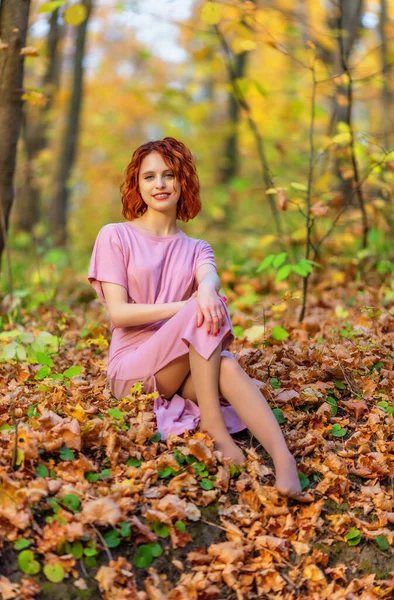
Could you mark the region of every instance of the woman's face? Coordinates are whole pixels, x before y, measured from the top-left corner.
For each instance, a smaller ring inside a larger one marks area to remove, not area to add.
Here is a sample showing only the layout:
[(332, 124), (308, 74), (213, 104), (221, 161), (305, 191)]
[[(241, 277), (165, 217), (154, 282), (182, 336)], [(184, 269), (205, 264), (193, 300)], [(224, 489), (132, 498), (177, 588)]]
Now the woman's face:
[[(142, 198), (148, 207), (156, 211), (170, 213), (168, 214), (176, 213), (177, 203), (180, 197), (181, 191), (180, 186), (175, 178), (173, 170), (166, 165), (163, 158), (160, 153), (153, 151), (144, 158), (141, 164), (138, 180), (139, 190)], [(162, 198), (159, 194), (163, 194)]]

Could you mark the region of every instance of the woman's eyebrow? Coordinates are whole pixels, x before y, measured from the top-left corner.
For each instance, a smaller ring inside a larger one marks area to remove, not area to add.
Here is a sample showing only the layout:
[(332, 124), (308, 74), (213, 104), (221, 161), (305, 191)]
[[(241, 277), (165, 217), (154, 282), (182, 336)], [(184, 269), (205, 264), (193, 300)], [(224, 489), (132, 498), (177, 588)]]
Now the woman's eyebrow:
[[(144, 175), (150, 173), (156, 173), (153, 171), (146, 171), (141, 174)], [(172, 171), (172, 169), (168, 168), (162, 171), (163, 173), (167, 171)]]

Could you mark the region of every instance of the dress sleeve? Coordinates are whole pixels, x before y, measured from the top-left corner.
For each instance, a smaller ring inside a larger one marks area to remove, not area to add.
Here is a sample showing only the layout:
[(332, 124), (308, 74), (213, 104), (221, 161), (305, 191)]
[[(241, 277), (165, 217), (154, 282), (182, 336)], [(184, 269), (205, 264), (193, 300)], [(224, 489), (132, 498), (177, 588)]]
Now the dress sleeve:
[(203, 264), (212, 264), (216, 269), (217, 267), (215, 262), (214, 253), (211, 246), (205, 240), (200, 240), (199, 248), (197, 257), (196, 262), (196, 271)]
[(118, 284), (125, 287), (128, 292), (128, 282), (125, 258), (120, 239), (115, 227), (111, 224), (106, 224), (98, 233), (92, 252), (88, 273), (88, 279), (98, 295), (101, 302), (105, 305), (105, 298), (102, 287), (101, 282), (108, 282)]

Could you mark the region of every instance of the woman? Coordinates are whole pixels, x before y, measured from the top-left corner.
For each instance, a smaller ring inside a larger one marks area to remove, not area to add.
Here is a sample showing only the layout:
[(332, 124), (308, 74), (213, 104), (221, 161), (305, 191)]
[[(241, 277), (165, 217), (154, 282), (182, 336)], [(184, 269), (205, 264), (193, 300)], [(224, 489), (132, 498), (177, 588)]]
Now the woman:
[(184, 144), (171, 137), (159, 141), (149, 142), (136, 149), (127, 168), (125, 182), (121, 185), (124, 222), (107, 224), (100, 230), (93, 249), (88, 277), (109, 314), (112, 334), (107, 372), (112, 393), (118, 400), (128, 394), (134, 382), (143, 381), (144, 392), (158, 391), (162, 397), (154, 402), (159, 431), (178, 433), (196, 426), (200, 417), (202, 428), (215, 438), (215, 447), (237, 464), (245, 462), (245, 456), (229, 434), (247, 427), (273, 458), (276, 472), (276, 486), (282, 494), (297, 496), (301, 491), (295, 460), (288, 450), (279, 425), (267, 402), (259, 390), (227, 349), (234, 339), (230, 318), (224, 298), (219, 294), (220, 283), (211, 246), (207, 242), (188, 237), (177, 225), (177, 219), (185, 221), (195, 217), (201, 209), (198, 175), (191, 152)]

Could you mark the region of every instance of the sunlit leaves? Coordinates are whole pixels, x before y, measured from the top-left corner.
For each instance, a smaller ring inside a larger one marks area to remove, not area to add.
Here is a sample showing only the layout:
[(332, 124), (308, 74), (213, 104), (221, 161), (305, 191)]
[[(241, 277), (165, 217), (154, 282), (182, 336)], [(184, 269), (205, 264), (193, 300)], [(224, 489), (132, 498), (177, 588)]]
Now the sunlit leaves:
[(207, 1), (203, 6), (201, 12), (201, 17), (204, 22), (209, 25), (219, 24), (221, 17), (221, 6), (219, 3)]
[(30, 575), (34, 575), (38, 573), (41, 569), (39, 562), (35, 558), (34, 553), (30, 550), (23, 550), (18, 556), (18, 563), (19, 567), (22, 572)]
[(38, 11), (41, 13), (49, 12), (53, 12), (65, 4), (67, 0), (52, 0), (54, 1), (46, 2), (39, 7)]
[(289, 337), (289, 333), (283, 328), (280, 326), (274, 326), (272, 329), (271, 334), (272, 338), (280, 341), (281, 340), (287, 339)]
[(69, 6), (65, 9), (63, 17), (66, 23), (76, 26), (80, 25), (86, 18), (87, 14), (87, 10), (85, 6), (81, 4), (74, 4)]
[(52, 563), (44, 565), (43, 571), (47, 579), (53, 583), (57, 583), (61, 582), (64, 578), (65, 574), (63, 566), (59, 563)]

